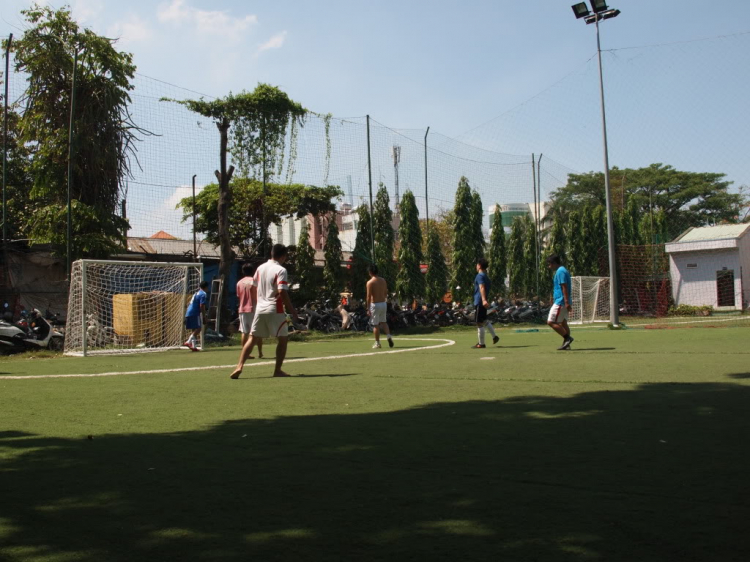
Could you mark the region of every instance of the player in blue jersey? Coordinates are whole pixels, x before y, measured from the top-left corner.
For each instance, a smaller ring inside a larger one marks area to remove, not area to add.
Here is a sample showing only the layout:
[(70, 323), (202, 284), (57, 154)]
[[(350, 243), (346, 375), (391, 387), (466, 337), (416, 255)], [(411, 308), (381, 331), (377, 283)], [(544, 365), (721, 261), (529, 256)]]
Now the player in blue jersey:
[(482, 258), (478, 258), (476, 265), (477, 274), (474, 283), (474, 295), (475, 317), (478, 333), (478, 343), (471, 348), (478, 349), (486, 348), (485, 339), (485, 326), (490, 332), (493, 339), (493, 344), (498, 344), (499, 338), (495, 332), (491, 322), (487, 321), (487, 310), (489, 306), (489, 298), (491, 286), (491, 282), (486, 272), (488, 265), (487, 259)]
[(554, 291), (553, 295), (554, 301), (549, 313), (547, 324), (564, 339), (558, 350), (569, 350), (574, 339), (570, 334), (570, 330), (567, 320), (570, 312), (572, 312), (571, 299), (571, 277), (569, 272), (561, 263), (560, 257), (556, 255), (552, 255), (547, 260), (547, 264), (549, 269), (555, 272), (553, 281), (554, 285)]
[(193, 296), (187, 309), (185, 316), (185, 327), (192, 332), (188, 339), (183, 345), (194, 351), (200, 351), (197, 347), (198, 339), (200, 335), (203, 323), (201, 319), (205, 318), (207, 307), (207, 296), (205, 291), (208, 286), (207, 281), (201, 281), (199, 290)]

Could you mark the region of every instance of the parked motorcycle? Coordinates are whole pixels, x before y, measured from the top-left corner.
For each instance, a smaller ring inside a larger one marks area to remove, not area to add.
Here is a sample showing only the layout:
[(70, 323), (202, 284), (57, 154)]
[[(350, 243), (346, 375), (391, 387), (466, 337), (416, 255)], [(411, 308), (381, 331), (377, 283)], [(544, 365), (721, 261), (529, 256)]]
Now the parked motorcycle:
[(49, 349), (55, 351), (62, 351), (64, 346), (64, 335), (53, 328), (50, 323), (36, 308), (29, 312), (18, 323), (14, 324), (0, 320), (0, 353), (13, 353), (31, 350)]

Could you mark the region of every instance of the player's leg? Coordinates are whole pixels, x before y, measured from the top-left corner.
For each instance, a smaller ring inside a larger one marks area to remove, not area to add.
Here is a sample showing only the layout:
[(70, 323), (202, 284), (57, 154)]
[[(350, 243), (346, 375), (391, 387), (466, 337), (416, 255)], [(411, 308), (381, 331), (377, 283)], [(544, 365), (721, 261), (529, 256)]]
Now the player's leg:
[(567, 321), (567, 317), (562, 321), (561, 326), (565, 332), (564, 340), (562, 347), (564, 349), (569, 349), (574, 340), (570, 333), (570, 328)]
[(382, 322), (380, 325), (382, 329), (385, 333), (388, 341), (389, 347), (394, 347), (394, 342), (393, 342), (389, 327), (387, 323), (388, 322)]
[(499, 338), (496, 333), (493, 325), (488, 319), (485, 323), (485, 327), (490, 333), (492, 337), (493, 344), (497, 344), (499, 340)]
[(284, 336), (278, 337), (278, 341), (276, 349), (276, 362), (275, 366), (274, 377), (286, 377), (290, 376), (282, 370), (282, 366), (286, 355), (288, 343), (288, 337)]
[(472, 347), (476, 349), (486, 348), (485, 339), (485, 330), (486, 314), (486, 310), (482, 305), (478, 305), (475, 310), (475, 322), (477, 326), (478, 343)]
[(267, 327), (263, 321), (264, 315), (255, 314), (251, 328), (251, 336), (242, 348), (237, 366), (230, 376), (233, 379), (237, 379), (242, 372), (244, 365), (250, 354), (252, 347), (257, 342), (260, 350), (260, 343), (263, 337), (267, 337), (268, 333)]

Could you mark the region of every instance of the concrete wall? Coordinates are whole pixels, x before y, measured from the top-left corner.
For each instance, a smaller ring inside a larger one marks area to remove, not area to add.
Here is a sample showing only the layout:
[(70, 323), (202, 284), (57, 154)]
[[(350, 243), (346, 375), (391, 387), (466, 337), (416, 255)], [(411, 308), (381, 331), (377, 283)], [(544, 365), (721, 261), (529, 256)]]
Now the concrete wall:
[(742, 279), (743, 305), (746, 309), (750, 303), (750, 235), (745, 235), (740, 239), (738, 244), (740, 257), (740, 264), (742, 268)]
[[(675, 304), (718, 307), (717, 278), (717, 272), (725, 268), (734, 271), (735, 308), (740, 309), (742, 305), (742, 288), (743, 282), (741, 274), (740, 252), (737, 248), (720, 250), (693, 252), (683, 252), (670, 254), (670, 268), (673, 296)], [(687, 264), (698, 264), (696, 269), (688, 269)], [(742, 269), (743, 275), (748, 266)]]

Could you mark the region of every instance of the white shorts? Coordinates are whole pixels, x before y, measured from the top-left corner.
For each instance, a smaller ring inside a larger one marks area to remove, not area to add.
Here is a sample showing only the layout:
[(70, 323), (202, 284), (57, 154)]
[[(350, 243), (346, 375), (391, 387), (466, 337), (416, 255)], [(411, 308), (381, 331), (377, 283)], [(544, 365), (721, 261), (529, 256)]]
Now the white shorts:
[(565, 306), (561, 305), (553, 304), (549, 312), (548, 318), (548, 322), (559, 324), (568, 319), (568, 312)]
[(268, 338), (269, 337), (288, 337), (288, 329), (286, 315), (283, 313), (272, 313), (270, 314), (256, 314), (253, 321), (251, 332), (254, 337)]
[(251, 334), (251, 331), (255, 313), (253, 312), (240, 312), (239, 315), (239, 331), (244, 334)]
[(370, 308), (371, 316), (371, 320), (372, 324), (376, 326), (381, 323), (386, 323), (387, 306), (386, 302), (381, 302), (379, 303), (371, 303)]

